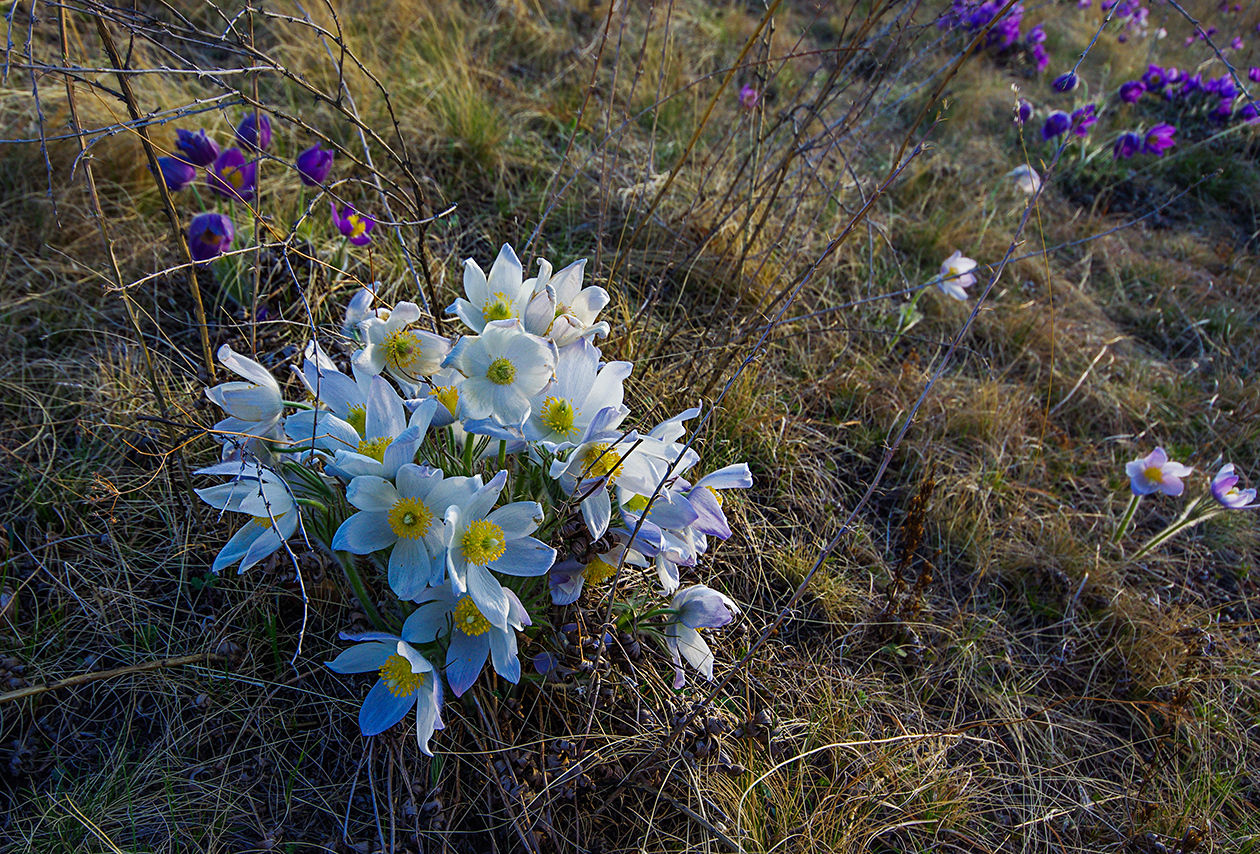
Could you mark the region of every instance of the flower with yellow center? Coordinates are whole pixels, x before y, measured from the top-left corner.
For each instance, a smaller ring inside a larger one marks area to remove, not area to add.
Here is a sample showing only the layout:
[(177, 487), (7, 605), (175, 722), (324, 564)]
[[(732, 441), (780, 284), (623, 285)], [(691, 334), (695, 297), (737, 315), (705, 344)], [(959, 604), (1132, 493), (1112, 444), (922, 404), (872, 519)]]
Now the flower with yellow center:
[(588, 340), (580, 339), (558, 351), (554, 381), (531, 400), (531, 413), (522, 431), (528, 441), (537, 442), (553, 454), (598, 435), (615, 431), (629, 412), (623, 404), (623, 382), (631, 374), (632, 366), (629, 362), (612, 362), (600, 365), (600, 352)]
[(553, 433), (567, 437), (575, 437), (581, 434), (581, 428), (576, 426), (578, 411), (569, 400), (550, 396), (545, 400), (540, 413), (540, 418), (544, 425)]
[(357, 453), (383, 463), (385, 451), (393, 441), (393, 437), (385, 436), (381, 436), (370, 440), (366, 439), (359, 442), (357, 448)]
[(277, 551), (298, 529), (300, 518), (293, 496), (284, 480), (272, 471), (257, 464), (231, 461), (200, 469), (194, 474), (225, 475), (233, 478), (230, 482), (196, 490), (198, 496), (215, 509), (246, 514), (251, 517), (228, 541), (216, 557), (211, 568), (216, 573), (240, 561), (239, 573), (244, 571)]
[(617, 571), (616, 565), (606, 562), (599, 557), (595, 557), (585, 567), (583, 574), (587, 583), (593, 584), (599, 584), (613, 577)]
[(342, 635), (342, 639), (363, 641), (343, 651), (326, 666), (335, 672), (345, 674), (375, 672), (379, 678), (367, 696), (358, 716), (362, 734), (368, 737), (382, 733), (402, 720), (412, 708), (416, 708), (418, 742), (422, 753), (433, 756), (429, 743), (435, 730), (444, 728), (440, 713), (442, 698), (441, 682), (432, 664), (410, 643), (401, 638), (373, 633), (366, 635)]
[(470, 521), (460, 538), (459, 547), (467, 563), (484, 566), (497, 560), (503, 555), (506, 549), (506, 539), (502, 528), (486, 519)]
[(597, 321), (598, 313), (609, 303), (609, 294), (598, 286), (582, 288), (585, 260), (578, 261), (553, 274), (551, 264), (540, 259), (540, 272), (534, 283), (534, 294), (525, 311), (525, 320), (528, 331), (550, 338), (561, 349), (579, 341), (607, 335), (611, 326), (605, 321)]
[(446, 409), (452, 417), (456, 417), (459, 398), (459, 388), (453, 385), (448, 386), (442, 386), (434, 388), (433, 395)]
[(402, 697), (410, 695), (420, 688), (428, 674), (413, 672), (411, 662), (404, 656), (394, 653), (385, 662), (379, 669), (380, 678), (393, 697)]
[(589, 445), (581, 456), (583, 478), (607, 478), (609, 485), (615, 484), (617, 479), (621, 472), (622, 455), (613, 449), (609, 442), (597, 442)]
[(530, 293), (523, 279), (523, 268), (510, 246), (504, 245), (495, 260), (487, 276), (472, 258), (464, 261), (464, 297), (459, 298), (445, 311), (458, 316), (473, 332), (482, 333), (488, 323), (521, 318)]
[(388, 512), (388, 525), (399, 538), (413, 540), (421, 538), (428, 534), (434, 518), (433, 512), (421, 501), (415, 498), (401, 498)]
[(934, 281), (942, 292), (956, 299), (967, 300), (966, 288), (976, 283), (976, 277), (971, 271), (976, 268), (977, 262), (962, 255), (961, 251), (956, 251), (942, 263), (939, 277)]
[(542, 391), (552, 377), (556, 362), (556, 350), (550, 342), (525, 332), (518, 320), (502, 320), (486, 324), (481, 335), (460, 338), (446, 362), (466, 377), (460, 389), (460, 400), (466, 429), (472, 433), (483, 432), (478, 422), (486, 422), (518, 432), (531, 413), (530, 398)]
[(471, 597), (465, 596), (460, 599), (453, 612), (454, 626), (465, 634), (474, 636), (483, 634), (491, 629), (491, 624), (482, 614)]
[(508, 358), (500, 357), (491, 362), (486, 371), (486, 378), (496, 385), (503, 386), (509, 385), (514, 381), (516, 374), (516, 368)]
[(374, 376), (387, 372), (413, 393), (425, 377), (429, 377), (438, 372), (450, 351), (450, 343), (444, 337), (412, 327), (424, 316), (419, 307), (412, 302), (400, 302), (385, 316), (368, 317), (360, 323), (359, 330), (365, 343), (363, 349), (354, 354), (354, 364), (357, 370)]
[(485, 322), (489, 322), (512, 319), (514, 310), (513, 299), (507, 294), (500, 292), (492, 295), (482, 308), (482, 317)]

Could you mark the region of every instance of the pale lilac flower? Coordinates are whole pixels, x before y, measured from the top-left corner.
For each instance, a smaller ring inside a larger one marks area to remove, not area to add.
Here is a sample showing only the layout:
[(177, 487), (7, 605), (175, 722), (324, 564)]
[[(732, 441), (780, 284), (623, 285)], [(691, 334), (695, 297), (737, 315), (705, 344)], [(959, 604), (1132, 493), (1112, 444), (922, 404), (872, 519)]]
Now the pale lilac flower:
[(398, 302), (393, 310), (385, 315), (378, 309), (375, 316), (368, 315), (358, 326), (365, 343), (364, 348), (354, 354), (353, 363), (357, 369), (373, 375), (387, 372), (410, 390), (420, 384), (423, 378), (437, 373), (451, 349), (451, 343), (437, 334), (409, 328), (423, 316), (420, 309), (414, 302)]
[(942, 263), (940, 274), (936, 282), (941, 291), (947, 295), (959, 300), (967, 300), (966, 288), (976, 283), (976, 277), (971, 271), (976, 268), (978, 262), (962, 255), (961, 251), (956, 251)]
[(1213, 479), (1211, 486), (1211, 492), (1214, 498), (1224, 507), (1232, 509), (1239, 509), (1258, 506), (1256, 501), (1257, 489), (1238, 490), (1239, 477), (1234, 474), (1235, 469), (1233, 464), (1224, 465)]
[(758, 90), (746, 83), (741, 89), (738, 96), (741, 105), (747, 109), (752, 109), (757, 105), (760, 96)]
[(718, 628), (728, 625), (739, 613), (739, 609), (730, 598), (717, 591), (702, 585), (695, 585), (679, 592), (673, 597), (672, 604), (677, 613), (665, 629), (666, 642), (675, 666), (674, 689), (681, 689), (685, 683), (685, 674), (681, 666), (683, 659), (709, 681), (713, 680), (714, 655), (697, 629), (704, 628)]
[(459, 298), (445, 310), (447, 314), (455, 314), (470, 328), (480, 334), (487, 323), (514, 319), (523, 320), (526, 305), (532, 293), (525, 285), (521, 263), (510, 245), (504, 244), (492, 265), (488, 276), (471, 257), (464, 262), (464, 286), (465, 298)]
[(1032, 195), (1038, 192), (1042, 185), (1041, 176), (1027, 164), (1023, 164), (1008, 172), (1004, 177), (1013, 181), (1017, 189), (1026, 194)]
[(1185, 465), (1170, 460), (1162, 447), (1158, 447), (1146, 457), (1134, 460), (1126, 464), (1126, 472), (1130, 478), (1132, 492), (1136, 495), (1146, 495), (1158, 492), (1172, 496), (1181, 495), (1184, 490), (1184, 485), (1181, 479), (1191, 474), (1193, 470)]
[(464, 426), (471, 432), (476, 432), (474, 422), (489, 419), (499, 426), (519, 430), (530, 415), (530, 398), (542, 391), (551, 380), (555, 369), (557, 352), (553, 343), (525, 331), (518, 319), (488, 321), (479, 336), (464, 336), (456, 344), (446, 359), (445, 366), (454, 367), (467, 377), (460, 390), (460, 403), (469, 422)]
[(197, 470), (198, 475), (227, 475), (232, 477), (231, 482), (195, 490), (200, 498), (219, 511), (246, 513), (252, 517), (226, 543), (214, 560), (211, 570), (215, 573), (240, 561), (238, 573), (242, 573), (275, 552), (297, 531), (299, 524), (299, 511), (287, 485), (279, 475), (255, 462), (228, 461)]

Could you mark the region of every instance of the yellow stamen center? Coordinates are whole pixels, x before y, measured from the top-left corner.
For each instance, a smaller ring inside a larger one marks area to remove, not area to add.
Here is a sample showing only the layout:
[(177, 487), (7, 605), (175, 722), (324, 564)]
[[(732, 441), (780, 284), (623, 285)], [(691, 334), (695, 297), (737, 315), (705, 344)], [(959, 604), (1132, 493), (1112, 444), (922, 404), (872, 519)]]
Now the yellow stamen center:
[(505, 357), (500, 357), (492, 362), (487, 369), (486, 375), (489, 380), (497, 385), (509, 385), (514, 381), (516, 372), (515, 366)]
[(403, 697), (415, 693), (423, 683), (426, 674), (413, 672), (411, 662), (403, 656), (398, 654), (392, 654), (380, 668), (379, 673), (381, 679), (394, 697)]
[(487, 322), (510, 319), (513, 315), (511, 301), (507, 295), (501, 292), (495, 294), (487, 301), (482, 310), (484, 320)]
[(593, 585), (602, 583), (612, 577), (616, 574), (616, 566), (596, 557), (587, 564), (583, 572), (586, 581)]
[(611, 449), (609, 444), (603, 442), (591, 445), (584, 454), (582, 459), (583, 467), (583, 476), (592, 478), (607, 477), (609, 484), (614, 484), (621, 471), (622, 456)]
[(553, 432), (564, 435), (579, 434), (581, 430), (574, 425), (578, 412), (569, 400), (564, 398), (548, 397), (541, 408), (540, 418), (546, 427)]
[(506, 540), (504, 532), (498, 525), (483, 519), (470, 522), (460, 540), (461, 550), (467, 561), (471, 564), (484, 566), (496, 560), (503, 555), (506, 549)]
[(407, 329), (400, 329), (388, 335), (382, 344), (387, 365), (395, 370), (406, 371), (418, 360), (421, 354), (419, 345)]
[(464, 596), (457, 604), (453, 612), (454, 626), (469, 636), (476, 636), (484, 633), (491, 628), (490, 622), (479, 610), (470, 596)]
[(563, 315), (570, 313), (571, 308), (561, 303), (558, 303), (555, 309), (554, 318), (558, 318)]
[(427, 534), (431, 526), (434, 516), (431, 510), (420, 500), (413, 498), (402, 498), (392, 506), (387, 515), (387, 520), (390, 527), (399, 538), (413, 540), (421, 538)]
[(349, 425), (353, 427), (360, 436), (364, 435), (366, 428), (366, 404), (351, 407), (345, 420)]
[(366, 232), (366, 222), (356, 213), (349, 216), (347, 220), (351, 225), (351, 230), (350, 237), (362, 237)]
[(359, 454), (369, 457), (383, 463), (383, 457), (386, 449), (393, 441), (392, 437), (380, 437), (373, 439), (360, 441), (357, 450)]
[(243, 186), (245, 179), (240, 170), (234, 167), (229, 167), (224, 170), (222, 177), (235, 189), (239, 191)]
[[(252, 517), (252, 522), (262, 529), (268, 529), (272, 527), (272, 519), (265, 516)], [(282, 518), (283, 514), (277, 514), (275, 517), (277, 521)]]
[(207, 229), (200, 237), (200, 241), (209, 246), (218, 246), (220, 242), (220, 236)]
[(723, 497), (717, 490), (712, 487), (707, 487), (703, 487), (708, 490), (714, 497), (719, 507), (723, 506)]
[(1163, 479), (1163, 475), (1162, 468), (1155, 466), (1149, 466), (1144, 470), (1143, 474), (1146, 480), (1153, 483), (1162, 483)]
[(444, 386), (435, 388), (433, 395), (450, 413), (454, 418), (457, 409), (459, 397), (459, 389), (455, 386)]
[(647, 496), (639, 495), (634, 495), (630, 500), (624, 503), (624, 507), (635, 513), (643, 513), (647, 508), (648, 504), (648, 500)]

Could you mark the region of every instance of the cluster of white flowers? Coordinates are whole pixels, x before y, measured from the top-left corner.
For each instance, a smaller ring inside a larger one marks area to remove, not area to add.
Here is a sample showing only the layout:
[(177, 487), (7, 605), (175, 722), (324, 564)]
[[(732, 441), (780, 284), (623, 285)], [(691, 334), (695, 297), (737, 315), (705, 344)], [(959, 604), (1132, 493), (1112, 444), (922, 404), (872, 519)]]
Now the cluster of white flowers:
[[(199, 493), (212, 507), (253, 517), (228, 542), (213, 564), (214, 572), (239, 561), (241, 572), (273, 553), (298, 532), (338, 553), (372, 556), (398, 601), (398, 634), (381, 631), (341, 637), (359, 642), (328, 664), (337, 673), (379, 672), (359, 716), (364, 735), (382, 733), (416, 705), (419, 743), (427, 754), (433, 730), (440, 729), (443, 683), (458, 696), (473, 686), (488, 659), (499, 676), (515, 684), (522, 678), (517, 634), (533, 624), (525, 602), (539, 602), (547, 593), (556, 607), (577, 603), (584, 588), (616, 578), (652, 584), (672, 600), (650, 612), (666, 619), (656, 631), (675, 667), (675, 688), (684, 686), (683, 660), (711, 680), (715, 658), (697, 629), (723, 627), (739, 613), (734, 601), (702, 584), (680, 590), (682, 574), (708, 549), (708, 537), (730, 537), (721, 492), (753, 484), (747, 464), (730, 465), (689, 482), (700, 456), (683, 442), (684, 424), (700, 412), (692, 408), (645, 431), (622, 428), (630, 413), (623, 400), (630, 362), (603, 362), (594, 341), (611, 331), (597, 316), (610, 298), (601, 287), (583, 287), (584, 260), (556, 272), (543, 260), (538, 277), (526, 279), (514, 251), (505, 245), (487, 275), (471, 258), (464, 265), (464, 295), (447, 310), (473, 331), (454, 342), (414, 327), (423, 315), (413, 302), (375, 308), (375, 295), (364, 289), (350, 301), (342, 333), (358, 345), (346, 375), (316, 342), (309, 343), (298, 377), (308, 399), (284, 401), (280, 385), (263, 366), (223, 346), (220, 362), (243, 379), (206, 390), (228, 416), (213, 427), (224, 448), (223, 461), (197, 473), (232, 477)], [(354, 558), (342, 557), (352, 582), (360, 580)]]

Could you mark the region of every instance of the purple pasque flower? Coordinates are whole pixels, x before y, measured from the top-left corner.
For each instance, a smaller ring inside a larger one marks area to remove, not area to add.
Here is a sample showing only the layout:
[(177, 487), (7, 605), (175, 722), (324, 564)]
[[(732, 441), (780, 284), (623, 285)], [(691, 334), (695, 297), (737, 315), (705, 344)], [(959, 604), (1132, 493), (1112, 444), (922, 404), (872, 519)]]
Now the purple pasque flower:
[(1087, 104), (1085, 106), (1073, 111), (1070, 117), (1073, 131), (1076, 136), (1084, 138), (1088, 135), (1092, 126), (1097, 123), (1096, 108), (1095, 104)]
[(1044, 43), (1047, 39), (1047, 35), (1042, 24), (1038, 24), (1031, 28), (1028, 32), (1025, 38), (1025, 42), (1029, 45), (1035, 45)]
[(1030, 101), (1022, 98), (1018, 100), (1015, 111), (1015, 122), (1020, 125), (1026, 124), (1032, 117), (1034, 113), (1034, 108)]
[(270, 145), (272, 138), (272, 128), (269, 118), (262, 112), (251, 112), (246, 114), (235, 130), (236, 139), (241, 146), (248, 149), (258, 151), (266, 150)]
[(349, 239), (350, 243), (356, 246), (368, 245), (372, 239), (370, 235), (376, 224), (375, 220), (368, 216), (357, 212), (353, 206), (346, 204), (339, 211), (336, 203), (330, 201), (333, 221), (340, 232)]
[(1230, 43), (1229, 48), (1233, 50), (1242, 50), (1244, 46), (1243, 39), (1239, 36), (1235, 36)]
[(1128, 159), (1141, 152), (1143, 145), (1143, 139), (1141, 135), (1132, 131), (1121, 133), (1115, 143), (1113, 150), (1113, 159)]
[(1252, 82), (1260, 83), (1260, 67), (1251, 67), (1248, 72), (1248, 79)]
[(234, 238), (234, 227), (232, 221), (224, 214), (205, 212), (194, 217), (189, 227), (187, 236), (193, 260), (198, 263), (205, 263), (217, 257), (229, 248)]
[(1167, 83), (1167, 76), (1165, 70), (1161, 67), (1152, 63), (1143, 75), (1141, 79), (1148, 90), (1158, 90), (1163, 88)]
[(257, 174), (257, 164), (253, 161), (247, 161), (241, 151), (234, 147), (221, 152), (207, 172), (207, 182), (210, 190), (224, 198), (249, 202), (254, 196)]
[(1193, 470), (1182, 464), (1170, 460), (1162, 447), (1158, 447), (1147, 456), (1134, 460), (1126, 464), (1126, 473), (1130, 478), (1131, 489), (1134, 495), (1142, 496), (1158, 492), (1172, 496), (1181, 495), (1185, 488), (1181, 478), (1189, 476)]
[(1167, 149), (1171, 148), (1175, 144), (1172, 138), (1177, 131), (1176, 127), (1166, 123), (1160, 123), (1151, 128), (1145, 135), (1143, 149), (1144, 153), (1162, 157)]
[(740, 90), (738, 97), (741, 105), (747, 109), (752, 109), (757, 105), (760, 95), (757, 89), (746, 83)]
[(1043, 124), (1042, 133), (1043, 140), (1050, 140), (1059, 137), (1071, 127), (1072, 119), (1066, 112), (1057, 110), (1050, 113)]
[(1233, 464), (1225, 464), (1213, 479), (1211, 485), (1211, 492), (1213, 496), (1222, 506), (1232, 509), (1239, 509), (1258, 506), (1255, 499), (1257, 494), (1256, 488), (1241, 490), (1237, 488), (1240, 478), (1234, 474), (1235, 469)]
[(1132, 104), (1140, 100), (1142, 96), (1147, 90), (1146, 85), (1140, 80), (1132, 80), (1121, 85), (1119, 89), (1119, 96), (1122, 101)]
[(159, 157), (157, 160), (161, 177), (167, 188), (174, 192), (181, 190), (197, 178), (197, 170), (193, 165), (177, 157)]
[(1074, 72), (1067, 72), (1058, 76), (1052, 81), (1051, 85), (1054, 90), (1061, 93), (1067, 93), (1076, 90), (1080, 84), (1080, 77)]
[(1043, 44), (1033, 44), (1031, 50), (1031, 52), (1038, 72), (1043, 72), (1049, 65), (1049, 58), (1048, 53)]
[(219, 146), (207, 136), (206, 130), (202, 129), (195, 134), (189, 131), (181, 129), (177, 132), (176, 148), (184, 155), (183, 159), (197, 167), (206, 167), (213, 163), (220, 153)]
[(303, 152), (297, 158), (296, 165), (300, 180), (304, 185), (313, 187), (321, 185), (326, 181), (331, 170), (334, 154), (332, 150), (323, 150), (318, 143)]

